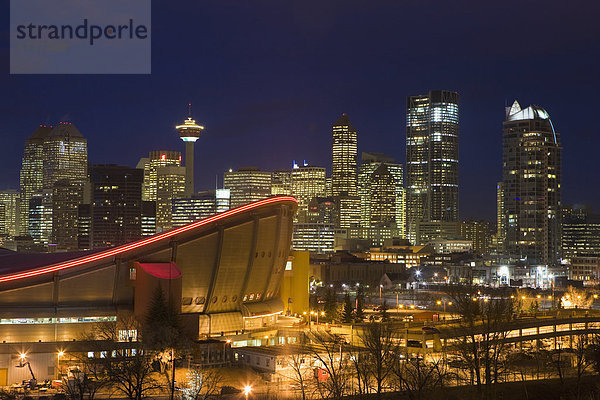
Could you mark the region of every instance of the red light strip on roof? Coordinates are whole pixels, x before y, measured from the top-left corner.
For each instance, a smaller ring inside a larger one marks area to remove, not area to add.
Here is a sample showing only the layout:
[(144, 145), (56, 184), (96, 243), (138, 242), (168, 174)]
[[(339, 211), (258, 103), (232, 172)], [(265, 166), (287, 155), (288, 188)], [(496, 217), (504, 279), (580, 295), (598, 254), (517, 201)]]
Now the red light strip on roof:
[(135, 242), (104, 251), (93, 255), (70, 261), (61, 263), (38, 269), (20, 273), (12, 274), (0, 277), (0, 283), (10, 281), (41, 275), (54, 272), (92, 262), (127, 252), (188, 231), (237, 214), (269, 204), (290, 201), (297, 203), (296, 198), (289, 196), (279, 196), (277, 197), (269, 198), (238, 207), (182, 227), (178, 228)]

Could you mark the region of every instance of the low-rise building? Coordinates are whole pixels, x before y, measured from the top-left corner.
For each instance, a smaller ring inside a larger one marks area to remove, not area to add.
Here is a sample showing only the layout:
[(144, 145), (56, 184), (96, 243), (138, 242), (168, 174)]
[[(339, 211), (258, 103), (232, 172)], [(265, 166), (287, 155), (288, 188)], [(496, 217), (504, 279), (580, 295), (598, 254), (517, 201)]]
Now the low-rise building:
[(406, 265), (408, 268), (421, 265), (423, 259), (433, 254), (434, 252), (431, 246), (391, 245), (393, 246), (385, 246), (378, 248), (371, 248), (369, 256), (369, 260), (382, 262), (383, 261), (387, 261), (391, 263), (398, 263)]
[(600, 281), (600, 255), (589, 255), (587, 256), (584, 255), (580, 256), (572, 256), (569, 272), (569, 279), (582, 281), (586, 284), (594, 284)]

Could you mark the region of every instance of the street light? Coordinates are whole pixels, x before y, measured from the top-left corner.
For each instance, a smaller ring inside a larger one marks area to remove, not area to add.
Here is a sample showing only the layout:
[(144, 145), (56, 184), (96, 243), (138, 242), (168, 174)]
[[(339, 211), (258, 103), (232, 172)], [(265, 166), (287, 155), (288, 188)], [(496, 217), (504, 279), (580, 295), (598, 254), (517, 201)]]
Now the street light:
[[(437, 305), (442, 305), (443, 302), (443, 312), (446, 313), (446, 301), (444, 298), (443, 300), (439, 300), (437, 301)], [(451, 302), (448, 304), (451, 305)]]
[(250, 385), (246, 385), (244, 388), (243, 392), (246, 399), (248, 399), (248, 397), (250, 394), (252, 390), (252, 386)]

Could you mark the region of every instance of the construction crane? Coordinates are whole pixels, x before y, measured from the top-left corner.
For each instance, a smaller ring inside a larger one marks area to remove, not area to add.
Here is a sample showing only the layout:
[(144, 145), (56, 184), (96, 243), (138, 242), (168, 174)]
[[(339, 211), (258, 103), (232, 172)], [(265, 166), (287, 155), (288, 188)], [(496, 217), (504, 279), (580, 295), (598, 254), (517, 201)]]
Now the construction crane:
[(28, 384), (23, 386), (28, 386), (28, 388), (33, 389), (37, 387), (37, 380), (31, 367), (30, 362), (25, 360), (26, 356), (25, 354), (21, 354), (19, 358), (20, 358), (20, 361), (18, 365), (15, 366), (18, 368), (24, 368), (26, 365), (28, 368), (32, 378), (28, 381)]

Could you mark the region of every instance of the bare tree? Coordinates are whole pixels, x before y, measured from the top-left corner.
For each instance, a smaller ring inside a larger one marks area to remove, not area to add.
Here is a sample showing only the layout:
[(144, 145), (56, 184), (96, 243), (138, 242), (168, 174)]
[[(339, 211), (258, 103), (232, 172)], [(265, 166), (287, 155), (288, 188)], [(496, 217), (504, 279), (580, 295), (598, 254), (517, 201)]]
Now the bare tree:
[(490, 399), (495, 397), (495, 384), (499, 381), (506, 352), (505, 339), (510, 329), (510, 324), (514, 317), (514, 304), (512, 299), (496, 294), (493, 298), (481, 297), (476, 294), (477, 290), (473, 288), (455, 288), (449, 294), (453, 300), (455, 309), (461, 317), (454, 326), (454, 335), (456, 339), (455, 347), (461, 357), (469, 367), (474, 382), (482, 398)]
[(366, 349), (367, 359), (367, 370), (375, 385), (375, 393), (377, 393), (377, 398), (381, 398), (381, 394), (394, 366), (394, 360), (396, 359), (398, 351), (398, 341), (394, 333), (395, 331), (389, 323), (383, 323), (371, 322), (363, 328), (359, 335), (362, 345)]
[(357, 387), (353, 394), (356, 393), (361, 395), (370, 393), (371, 386), (370, 361), (369, 355), (364, 347), (352, 346), (346, 346), (351, 364), (354, 368), (355, 376), (352, 382), (356, 381)]
[(422, 400), (426, 398), (430, 392), (438, 388), (442, 388), (446, 383), (447, 373), (447, 364), (443, 358), (436, 358), (426, 362), (423, 357), (419, 356), (399, 363), (393, 371), (401, 385), (402, 390), (406, 392), (408, 396), (411, 400)]
[(183, 389), (182, 394), (183, 400), (206, 400), (219, 394), (223, 378), (217, 369), (192, 369), (187, 375), (187, 387)]
[(593, 366), (593, 358), (590, 354), (592, 350), (590, 341), (587, 334), (580, 334), (575, 337), (572, 349), (574, 353), (574, 365), (576, 381), (575, 388), (575, 398), (579, 400), (582, 394), (581, 389), (582, 380), (583, 376), (591, 370)]
[(155, 379), (152, 366), (153, 358), (149, 351), (145, 350), (143, 344), (134, 337), (139, 325), (132, 317), (122, 317), (116, 322), (107, 322), (96, 324), (91, 332), (87, 333), (87, 339), (93, 344), (95, 356), (89, 360), (97, 371), (102, 371), (108, 379), (108, 382), (115, 391), (119, 392), (131, 400), (140, 400), (146, 397), (150, 393), (162, 387), (159, 381)]
[(302, 400), (307, 400), (307, 393), (311, 379), (311, 374), (312, 372), (307, 362), (308, 356), (302, 352), (292, 352), (286, 356), (285, 361), (292, 372), (284, 377), (291, 380), (300, 388)]
[(85, 400), (83, 399), (93, 400), (100, 389), (109, 385), (110, 381), (100, 363), (93, 358), (83, 354), (76, 357), (80, 366), (71, 369), (72, 377), (63, 382), (62, 386), (67, 396), (71, 399)]
[(343, 397), (347, 390), (348, 384), (348, 357), (343, 351), (344, 342), (339, 338), (328, 333), (320, 331), (318, 332), (313, 332), (310, 337), (314, 345), (311, 348), (310, 352), (315, 362), (315, 366), (322, 369), (326, 374), (326, 378), (321, 381), (317, 378), (316, 388), (322, 398), (330, 398), (339, 399)]
[(121, 349), (106, 360), (105, 367), (106, 371), (115, 389), (131, 400), (140, 400), (144, 398), (153, 391), (163, 387), (158, 380), (153, 377), (152, 358), (142, 349)]

